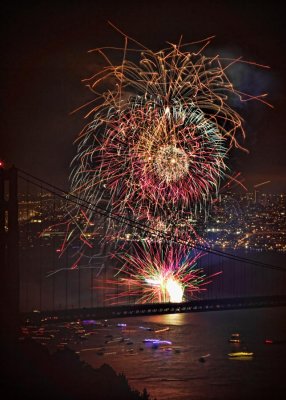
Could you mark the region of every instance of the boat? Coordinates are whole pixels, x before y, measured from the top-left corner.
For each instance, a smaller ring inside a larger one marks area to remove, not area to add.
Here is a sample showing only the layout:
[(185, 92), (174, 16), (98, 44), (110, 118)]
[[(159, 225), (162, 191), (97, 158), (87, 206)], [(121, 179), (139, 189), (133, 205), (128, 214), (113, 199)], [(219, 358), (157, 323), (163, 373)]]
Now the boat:
[(238, 333), (233, 333), (230, 337), (228, 341), (231, 343), (241, 343), (241, 341), (240, 334)]
[(160, 333), (165, 332), (170, 330), (170, 328), (168, 327), (160, 329), (153, 331), (156, 333)]
[(163, 344), (172, 345), (172, 342), (167, 340), (155, 339), (144, 339), (143, 342), (146, 343), (150, 343), (154, 344), (159, 345)]
[(140, 326), (139, 325), (139, 329), (142, 329), (148, 331), (154, 331), (154, 329), (150, 327)]
[(228, 353), (228, 356), (232, 358), (240, 358), (251, 357), (255, 354), (253, 352), (241, 351), (237, 352)]
[(269, 339), (265, 339), (264, 343), (267, 344), (286, 344), (286, 340), (279, 340)]
[(65, 349), (68, 345), (68, 343), (66, 342), (62, 342), (58, 344), (57, 345), (56, 347), (61, 350)]
[(199, 359), (200, 362), (205, 362), (206, 360), (210, 355), (211, 354), (208, 354), (201, 356)]

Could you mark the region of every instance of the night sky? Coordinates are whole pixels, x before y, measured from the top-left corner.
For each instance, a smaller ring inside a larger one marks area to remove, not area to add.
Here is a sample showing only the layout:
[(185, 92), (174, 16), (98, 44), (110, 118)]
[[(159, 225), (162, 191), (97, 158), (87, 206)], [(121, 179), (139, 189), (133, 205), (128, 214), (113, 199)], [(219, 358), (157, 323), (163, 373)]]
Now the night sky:
[(265, 190), (280, 192), (286, 191), (286, 159), (285, 155), (286, 139), (284, 124), (285, 119), (286, 59), (286, 25), (285, 16), (278, 2), (244, 1), (141, 1), (113, 1), (49, 1), (1, 2), (1, 65), (2, 79), (1, 132), (0, 155), (8, 164), (13, 164), (48, 181), (67, 188), (68, 184), (69, 165), (75, 150), (72, 142), (86, 123), (83, 111), (70, 115), (72, 111), (94, 97), (80, 80), (92, 74), (100, 65), (99, 57), (86, 51), (101, 46), (123, 46), (123, 37), (108, 24), (109, 20), (129, 35), (153, 50), (166, 47), (166, 41), (178, 44), (181, 34), (185, 42), (200, 40), (212, 35), (216, 36), (208, 48), (208, 54), (235, 57), (241, 56), (245, 59), (271, 66), (270, 70), (240, 65), (233, 68), (230, 76), (237, 88), (253, 94), (268, 92), (268, 100), (275, 109), (256, 102), (237, 105), (237, 110), (244, 116), (247, 139), (244, 143), (251, 153), (247, 155), (239, 151), (232, 155), (232, 167), (244, 174), (246, 186), (252, 191), (253, 185), (270, 179), (271, 183), (265, 186)]

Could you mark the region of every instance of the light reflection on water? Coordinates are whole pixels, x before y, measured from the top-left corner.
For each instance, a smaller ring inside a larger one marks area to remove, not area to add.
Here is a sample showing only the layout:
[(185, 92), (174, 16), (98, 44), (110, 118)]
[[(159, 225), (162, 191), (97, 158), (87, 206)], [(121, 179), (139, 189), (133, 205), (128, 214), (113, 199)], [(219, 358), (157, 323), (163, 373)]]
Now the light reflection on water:
[[(81, 351), (81, 358), (96, 367), (106, 363), (112, 365), (117, 372), (124, 372), (132, 386), (140, 390), (145, 387), (158, 400), (168, 399), (172, 400), (241, 399), (268, 399), (281, 400), (285, 398), (286, 382), (284, 371), (286, 362), (286, 345), (264, 345), (265, 338), (286, 339), (286, 307), (269, 309), (242, 310), (181, 314), (128, 318), (124, 320), (109, 320), (110, 326), (104, 330), (99, 330), (85, 342), (78, 350), (83, 350), (104, 347), (104, 354), (99, 355), (96, 350)], [(249, 350), (254, 352), (254, 359), (238, 360), (230, 359), (227, 355), (230, 351)], [(173, 342), (171, 346), (160, 346), (154, 349), (151, 344), (143, 343), (144, 338), (159, 338)], [(228, 342), (229, 335), (239, 331), (243, 340), (242, 344), (235, 345)], [(171, 330), (157, 334), (152, 331), (144, 330), (139, 326), (154, 329), (169, 328)], [(117, 327), (118, 321), (127, 323), (126, 329)], [(210, 354), (204, 362), (200, 362), (200, 356)]]
[(149, 322), (167, 325), (181, 325), (190, 324), (191, 316), (190, 314), (186, 314), (180, 313), (182, 314), (173, 314), (159, 315), (147, 317)]

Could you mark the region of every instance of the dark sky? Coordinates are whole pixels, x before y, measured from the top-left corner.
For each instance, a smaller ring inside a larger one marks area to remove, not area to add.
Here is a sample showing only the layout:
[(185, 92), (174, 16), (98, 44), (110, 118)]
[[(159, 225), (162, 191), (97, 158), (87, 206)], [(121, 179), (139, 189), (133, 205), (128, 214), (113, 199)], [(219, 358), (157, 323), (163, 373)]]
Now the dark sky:
[(70, 116), (71, 111), (93, 98), (91, 94), (81, 81), (92, 73), (99, 60), (94, 54), (88, 54), (87, 50), (101, 46), (123, 45), (123, 38), (107, 24), (108, 19), (129, 35), (153, 50), (165, 47), (166, 41), (177, 42), (182, 34), (185, 42), (200, 40), (212, 35), (216, 36), (209, 48), (210, 53), (242, 58), (271, 66), (270, 70), (248, 67), (235, 67), (232, 72), (232, 78), (239, 89), (255, 94), (269, 92), (268, 100), (273, 104), (274, 110), (260, 103), (249, 103), (238, 109), (245, 119), (247, 138), (245, 145), (251, 152), (247, 155), (237, 151), (233, 156), (233, 167), (241, 171), (250, 190), (254, 184), (269, 180), (273, 181), (264, 188), (273, 191), (286, 191), (286, 159), (285, 155), (286, 139), (284, 124), (286, 113), (285, 105), (286, 73), (286, 28), (285, 16), (279, 2), (243, 1), (191, 1), (116, 1), (40, 1), (1, 2), (1, 58), (2, 88), (0, 157), (17, 166), (58, 185), (67, 187), (69, 164), (74, 153), (73, 140), (86, 123), (83, 111)]

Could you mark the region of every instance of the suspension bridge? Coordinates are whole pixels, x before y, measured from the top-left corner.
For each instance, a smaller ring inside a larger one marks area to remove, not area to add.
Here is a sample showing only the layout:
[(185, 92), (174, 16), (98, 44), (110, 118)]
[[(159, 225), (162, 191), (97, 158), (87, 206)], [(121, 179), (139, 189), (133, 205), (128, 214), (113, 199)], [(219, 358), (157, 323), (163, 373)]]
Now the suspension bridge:
[[(92, 245), (87, 258), (77, 265), (72, 261), (71, 252), (76, 252), (79, 245), (76, 241), (59, 257), (60, 248), (66, 234), (61, 223), (64, 217), (64, 210), (67, 203), (91, 210), (98, 215), (99, 233), (112, 220), (164, 240), (186, 244), (181, 239), (151, 228), (139, 222), (126, 217), (115, 215), (110, 209), (94, 204), (89, 204), (65, 191), (26, 172), (13, 167), (9, 169), (0, 169), (0, 193), (1, 213), (0, 217), (2, 302), (2, 320), (10, 320), (11, 330), (18, 320), (33, 319), (65, 321), (79, 319), (127, 317), (168, 313), (214, 311), (255, 307), (270, 307), (286, 305), (286, 271), (281, 253), (279, 263), (273, 263), (268, 254), (260, 253), (250, 257), (241, 252), (225, 252), (218, 249), (199, 245), (189, 244), (191, 250), (202, 251), (205, 255), (198, 261), (199, 267), (204, 269), (207, 275), (220, 274), (207, 286), (207, 290), (195, 298), (189, 296), (184, 303), (159, 303), (139, 304), (132, 295), (122, 300), (117, 288), (113, 290), (111, 303), (109, 290), (106, 284), (114, 275), (116, 260), (111, 257), (113, 244), (102, 237), (92, 238)], [(52, 230), (46, 229), (50, 226), (57, 226)]]

